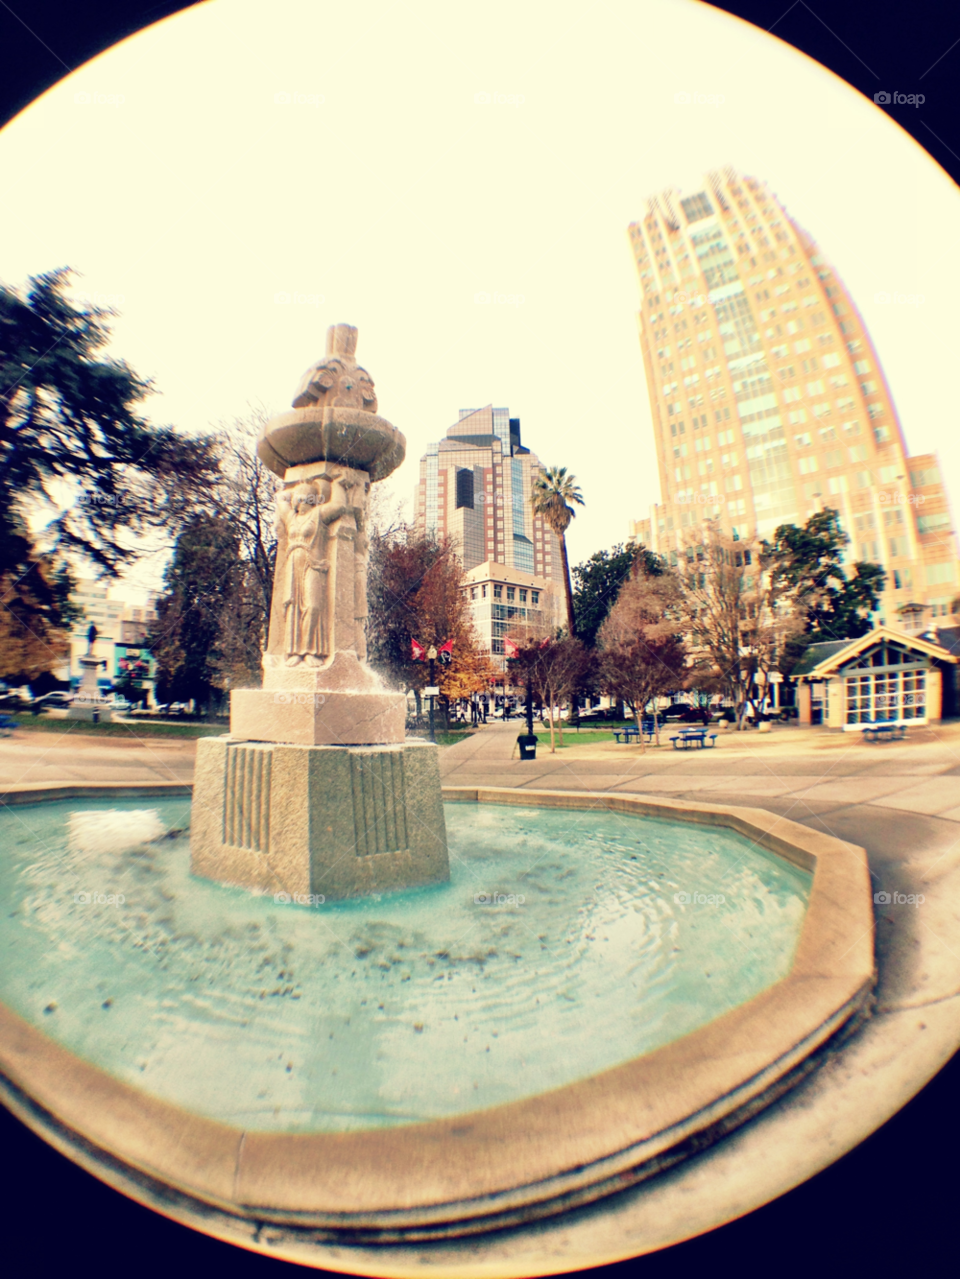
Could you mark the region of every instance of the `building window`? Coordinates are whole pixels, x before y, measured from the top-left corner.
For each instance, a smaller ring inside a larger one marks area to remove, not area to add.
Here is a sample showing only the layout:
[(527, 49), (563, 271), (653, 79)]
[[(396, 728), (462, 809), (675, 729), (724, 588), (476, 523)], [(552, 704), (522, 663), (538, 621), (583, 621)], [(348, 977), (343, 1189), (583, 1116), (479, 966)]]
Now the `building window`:
[(922, 534), (945, 531), (951, 527), (951, 520), (948, 512), (932, 513), (917, 516), (917, 524), (918, 532)]
[(515, 588), (507, 586), (507, 602), (515, 602)]
[(531, 591), (531, 603), (535, 606), (539, 604), (539, 591)]
[(893, 723), (905, 723), (926, 718), (925, 695), (925, 671), (907, 669), (854, 675), (845, 679), (846, 707), (846, 724)]
[(493, 596), (496, 601), (502, 599), (502, 586), (496, 583), (493, 588)]
[(943, 561), (938, 563), (928, 565), (926, 571), (927, 585), (933, 585), (942, 584), (953, 581), (953, 566), (951, 561)]

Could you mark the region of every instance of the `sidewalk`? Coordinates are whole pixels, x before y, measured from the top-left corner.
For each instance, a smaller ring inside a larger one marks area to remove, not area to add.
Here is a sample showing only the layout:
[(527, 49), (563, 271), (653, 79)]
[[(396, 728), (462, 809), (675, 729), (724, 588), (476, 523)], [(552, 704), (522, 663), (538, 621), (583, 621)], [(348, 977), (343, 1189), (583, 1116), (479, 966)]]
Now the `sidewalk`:
[(192, 782), (197, 739), (165, 739), (149, 736), (138, 736), (133, 729), (129, 738), (106, 740), (68, 728), (62, 734), (17, 729), (12, 737), (0, 739), (0, 788), (25, 787), (68, 781), (129, 782), (147, 781)]

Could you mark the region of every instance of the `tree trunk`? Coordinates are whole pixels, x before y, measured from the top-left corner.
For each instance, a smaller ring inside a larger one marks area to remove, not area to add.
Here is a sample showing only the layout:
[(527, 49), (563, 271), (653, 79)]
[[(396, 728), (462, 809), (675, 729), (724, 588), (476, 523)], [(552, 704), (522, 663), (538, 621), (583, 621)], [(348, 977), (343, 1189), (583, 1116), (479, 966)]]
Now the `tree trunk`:
[(556, 753), (554, 722), (554, 708), (555, 704), (551, 695), (550, 702), (550, 723), (551, 753)]
[(570, 573), (565, 538), (565, 534), (561, 533), (558, 538), (559, 542), (564, 583), (568, 633), (571, 638), (576, 638), (576, 634), (572, 596), (572, 590)]
[(643, 708), (634, 706), (633, 711), (638, 732), (638, 739), (640, 743), (641, 753), (645, 753), (645, 743), (643, 731)]

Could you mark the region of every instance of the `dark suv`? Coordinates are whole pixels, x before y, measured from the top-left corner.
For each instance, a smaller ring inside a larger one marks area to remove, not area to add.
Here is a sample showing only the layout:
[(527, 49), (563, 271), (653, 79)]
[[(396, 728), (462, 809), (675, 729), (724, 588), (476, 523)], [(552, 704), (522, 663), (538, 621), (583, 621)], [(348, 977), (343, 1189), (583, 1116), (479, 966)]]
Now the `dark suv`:
[(696, 707), (684, 704), (674, 704), (666, 709), (662, 716), (663, 720), (677, 720), (683, 723), (697, 723), (705, 725), (711, 723), (711, 714), (706, 708)]

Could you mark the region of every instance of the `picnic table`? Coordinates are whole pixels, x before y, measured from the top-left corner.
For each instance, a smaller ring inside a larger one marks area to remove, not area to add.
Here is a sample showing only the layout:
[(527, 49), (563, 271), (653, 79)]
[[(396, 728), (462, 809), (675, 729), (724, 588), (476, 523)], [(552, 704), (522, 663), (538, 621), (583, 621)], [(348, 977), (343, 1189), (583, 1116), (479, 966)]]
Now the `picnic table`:
[[(618, 744), (622, 738), (626, 744), (633, 740), (639, 740), (641, 734), (636, 725), (627, 725), (620, 729), (611, 730)], [(652, 739), (655, 733), (653, 719), (643, 719), (642, 724), (642, 737)]]
[(862, 730), (865, 741), (874, 741), (897, 738), (902, 739), (906, 737), (906, 724), (899, 725), (892, 723), (879, 723), (866, 726)]
[[(715, 748), (717, 733), (708, 734), (707, 729), (703, 728), (698, 730), (685, 730), (670, 738), (674, 749), (685, 749), (695, 745), (701, 748)], [(710, 747), (707, 747), (707, 736), (710, 736)]]

